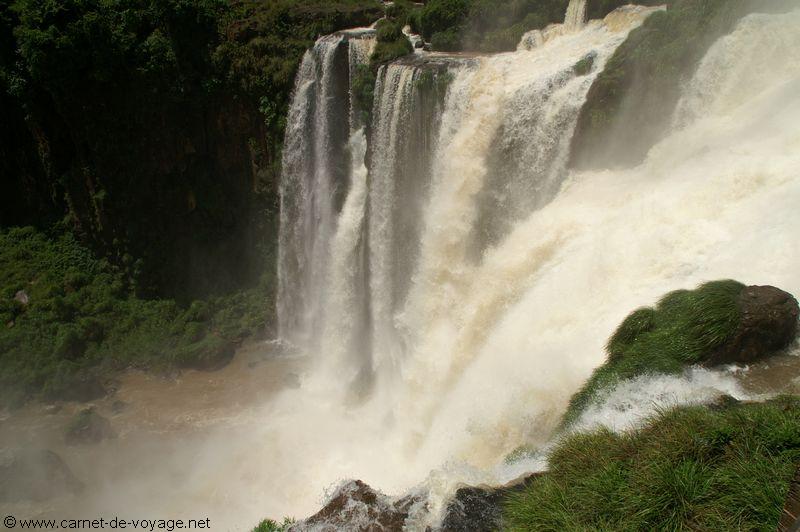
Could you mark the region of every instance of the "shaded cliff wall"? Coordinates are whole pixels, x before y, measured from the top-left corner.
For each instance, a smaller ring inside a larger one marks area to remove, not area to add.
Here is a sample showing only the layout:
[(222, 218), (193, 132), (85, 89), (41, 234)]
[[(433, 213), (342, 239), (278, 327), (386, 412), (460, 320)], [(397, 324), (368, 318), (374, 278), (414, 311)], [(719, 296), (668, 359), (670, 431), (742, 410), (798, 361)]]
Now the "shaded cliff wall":
[(46, 228), (61, 220), (95, 250), (123, 268), (141, 295), (174, 297), (184, 301), (252, 284), (274, 261), (273, 252), (277, 223), (277, 180), (286, 103), (300, 56), (319, 32), (374, 21), (382, 11), (377, 3), (358, 0), (340, 2), (346, 7), (338, 11), (322, 1), (278, 2), (120, 2), (114, 5), (94, 0), (69, 0), (56, 5), (38, 0), (20, 0), (0, 8), (0, 75), (2, 114), (2, 184), (0, 225), (34, 225)]

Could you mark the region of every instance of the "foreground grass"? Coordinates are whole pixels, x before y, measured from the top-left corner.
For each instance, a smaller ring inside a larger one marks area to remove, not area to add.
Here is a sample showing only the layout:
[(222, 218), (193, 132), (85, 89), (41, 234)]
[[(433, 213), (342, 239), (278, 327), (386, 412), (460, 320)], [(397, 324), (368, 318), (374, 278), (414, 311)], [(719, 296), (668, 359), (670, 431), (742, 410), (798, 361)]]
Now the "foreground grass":
[(735, 332), (740, 318), (735, 300), (745, 285), (731, 280), (708, 282), (695, 290), (679, 290), (666, 295), (655, 308), (641, 308), (629, 315), (614, 333), (607, 345), (608, 362), (594, 372), (589, 381), (572, 399), (563, 421), (565, 426), (575, 421), (583, 411), (601, 392), (609, 390), (620, 381), (648, 373), (672, 374), (681, 372), (689, 365), (700, 363)]
[(791, 478), (800, 460), (800, 398), (784, 397), (764, 404), (741, 404), (719, 411), (701, 407), (685, 407), (661, 413), (645, 428), (629, 434), (615, 434), (607, 430), (569, 436), (551, 453), (548, 473), (524, 491), (513, 495), (507, 500), (504, 515), (508, 529), (518, 531), (537, 530), (776, 530)]
[[(160, 369), (175, 367), (210, 367), (225, 361), (235, 344), (263, 329), (271, 311), (271, 293), (269, 280), (265, 279), (259, 287), (206, 301), (196, 301), (186, 308), (171, 300), (145, 300), (137, 298), (131, 291), (132, 282), (121, 270), (96, 257), (68, 232), (50, 236), (29, 227), (0, 230), (0, 390), (0, 402), (14, 404), (36, 395), (52, 398), (84, 399), (80, 384), (90, 375), (96, 376), (108, 371), (130, 366)], [(23, 299), (21, 292), (25, 293), (27, 304), (16, 299)]]

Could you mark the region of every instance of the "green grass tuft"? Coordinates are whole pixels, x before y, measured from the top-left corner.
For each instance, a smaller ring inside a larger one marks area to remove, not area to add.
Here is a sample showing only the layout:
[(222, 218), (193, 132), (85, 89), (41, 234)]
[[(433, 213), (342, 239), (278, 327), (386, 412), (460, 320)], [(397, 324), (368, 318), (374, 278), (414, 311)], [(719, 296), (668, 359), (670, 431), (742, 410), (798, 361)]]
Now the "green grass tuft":
[(503, 510), (507, 530), (775, 530), (789, 486), (800, 456), (800, 398), (783, 397), (767, 403), (742, 404), (720, 411), (699, 407), (685, 407), (662, 412), (641, 430), (630, 434), (616, 434), (604, 429), (590, 433), (569, 435), (551, 452), (549, 472), (524, 491), (510, 495)]
[(736, 301), (744, 285), (736, 281), (722, 280), (707, 283), (692, 291), (679, 290), (666, 295), (655, 308), (640, 308), (627, 317), (611, 337), (607, 345), (608, 360), (606, 364), (596, 370), (584, 387), (573, 397), (563, 421), (563, 426), (567, 426), (575, 421), (589, 404), (601, 393), (609, 390), (620, 381), (645, 374), (669, 374), (681, 372), (687, 365), (700, 363), (731, 336), (739, 323), (740, 317)]
[(291, 525), (295, 523), (294, 519), (287, 517), (285, 517), (283, 521), (280, 523), (270, 519), (264, 519), (254, 528), (252, 532), (284, 532), (288, 530)]

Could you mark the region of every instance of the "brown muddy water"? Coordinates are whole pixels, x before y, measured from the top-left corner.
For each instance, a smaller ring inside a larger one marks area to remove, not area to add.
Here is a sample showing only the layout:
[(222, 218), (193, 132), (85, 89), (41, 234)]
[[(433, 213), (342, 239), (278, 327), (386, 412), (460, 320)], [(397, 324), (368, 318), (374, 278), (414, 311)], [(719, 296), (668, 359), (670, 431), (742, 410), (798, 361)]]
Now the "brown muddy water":
[[(239, 442), (246, 441), (250, 427), (259, 423), (264, 416), (263, 405), (284, 389), (297, 388), (304, 364), (302, 359), (276, 355), (268, 344), (258, 344), (240, 350), (229, 365), (216, 372), (186, 371), (168, 378), (131, 370), (118, 377), (115, 391), (106, 398), (89, 403), (30, 404), (18, 410), (0, 412), (0, 450), (46, 449), (57, 453), (85, 488), (79, 493), (62, 495), (43, 502), (0, 502), (0, 514), (24, 518), (92, 519), (120, 517), (146, 519), (209, 519), (213, 530), (242, 530), (255, 525), (261, 517), (254, 502), (257, 491), (246, 487), (269, 479), (248, 478), (247, 467), (231, 467), (248, 459)], [(89, 406), (110, 421), (114, 436), (98, 443), (69, 445), (65, 442), (65, 429), (76, 414)]]

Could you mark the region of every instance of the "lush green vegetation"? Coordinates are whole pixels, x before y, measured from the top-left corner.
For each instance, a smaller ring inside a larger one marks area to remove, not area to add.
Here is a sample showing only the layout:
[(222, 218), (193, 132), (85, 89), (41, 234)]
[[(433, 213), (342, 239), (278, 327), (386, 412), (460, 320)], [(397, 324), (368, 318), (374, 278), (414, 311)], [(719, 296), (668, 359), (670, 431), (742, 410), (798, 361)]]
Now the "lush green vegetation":
[(240, 0), (232, 3), (225, 0), (16, 0), (0, 5), (0, 116), (6, 125), (0, 133), (0, 170), (8, 179), (0, 199), (0, 227), (35, 225), (43, 229), (64, 219), (83, 242), (122, 269), (126, 255), (141, 261), (136, 286), (137, 292), (151, 297), (174, 297), (185, 303), (257, 284), (260, 274), (273, 263), (280, 157), (286, 113), (296, 71), (303, 54), (319, 35), (376, 21), (384, 12), (377, 0)]
[(408, 54), (413, 51), (412, 45), (406, 36), (402, 33), (403, 24), (399, 21), (387, 19), (381, 21), (377, 27), (377, 44), (370, 60), (372, 64), (384, 63)]
[(211, 367), (226, 362), (237, 343), (264, 330), (272, 313), (271, 280), (266, 278), (255, 288), (203, 301), (196, 301), (185, 308), (170, 300), (141, 300), (131, 292), (131, 280), (123, 271), (105, 260), (98, 259), (69, 232), (56, 232), (49, 236), (30, 227), (0, 230), (0, 386), (3, 402), (17, 403), (33, 395), (55, 398), (86, 399), (81, 395), (95, 393), (96, 389), (85, 390), (87, 375), (101, 376), (108, 371), (131, 366), (158, 369), (173, 367)]
[(409, 21), (414, 29), (421, 34), (436, 50), (451, 51), (465, 50), (491, 52), (514, 50), (525, 32), (535, 29), (540, 29), (551, 23), (563, 21), (569, 0), (431, 0), (420, 10), (410, 14)]
[(376, 80), (376, 73), (374, 67), (370, 65), (359, 65), (356, 69), (355, 75), (351, 82), (351, 90), (353, 94), (354, 107), (360, 119), (363, 124), (369, 124), (374, 100), (374, 91)]
[[(377, 0), (199, 0), (16, 0), (0, 3), (0, 146), (0, 173), (6, 178), (0, 198), (0, 386), (4, 401), (17, 402), (33, 395), (81, 399), (103, 392), (96, 377), (121, 367), (167, 368), (177, 366), (211, 367), (224, 361), (238, 341), (263, 329), (271, 320), (278, 217), (278, 177), (285, 119), (296, 72), (304, 52), (320, 35), (374, 22), (385, 12)], [(27, 305), (13, 300), (21, 289), (30, 297)]]
[(763, 404), (744, 404), (720, 410), (697, 407), (681, 408), (661, 413), (642, 429), (632, 433), (616, 434), (606, 430), (568, 436), (550, 454), (548, 472), (524, 491), (511, 495), (506, 504), (504, 515), (508, 530), (606, 530), (756, 530), (771, 531), (776, 529), (791, 479), (800, 460), (800, 399), (787, 397)]
[(666, 295), (655, 308), (644, 308), (636, 310), (626, 318), (609, 340), (607, 346), (608, 362), (597, 369), (581, 390), (573, 397), (563, 422), (565, 426), (575, 421), (588, 404), (597, 398), (598, 394), (609, 390), (620, 381), (645, 374), (656, 373), (668, 374), (681, 372), (686, 366), (701, 362), (732, 335), (738, 326), (740, 318), (736, 300), (744, 285), (735, 281), (727, 280), (706, 283), (695, 290), (679, 290)]
[(413, 48), (409, 40), (403, 33), (403, 29), (415, 7), (408, 1), (397, 2), (386, 10), (386, 17), (378, 22), (376, 26), (376, 46), (370, 58), (368, 65), (360, 65), (350, 83), (354, 98), (355, 109), (363, 123), (368, 125), (371, 119), (371, 115), (374, 98), (374, 89), (376, 82), (378, 69), (381, 65), (413, 52)]
[[(649, 150), (665, 134), (680, 96), (680, 87), (693, 73), (708, 49), (719, 37), (729, 32), (742, 16), (752, 12), (788, 10), (797, 3), (778, 0), (673, 0), (666, 11), (653, 14), (618, 48), (590, 89), (580, 115), (573, 140), (571, 162), (578, 167), (602, 167), (627, 166), (640, 163)], [(589, 14), (597, 17), (621, 2), (615, 0), (602, 0), (590, 4)]]
[(373, 23), (385, 14), (381, 5), (374, 0), (277, 0), (269, 2), (258, 0), (246, 0), (236, 3), (226, 28), (230, 36), (216, 51), (215, 58), (222, 66), (231, 81), (240, 85), (247, 92), (260, 100), (262, 110), (274, 144), (282, 143), (289, 102), (296, 72), (305, 50), (311, 46), (316, 38), (343, 29)]

